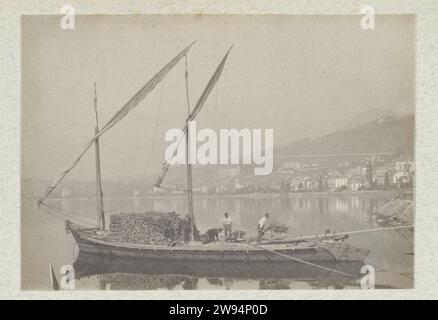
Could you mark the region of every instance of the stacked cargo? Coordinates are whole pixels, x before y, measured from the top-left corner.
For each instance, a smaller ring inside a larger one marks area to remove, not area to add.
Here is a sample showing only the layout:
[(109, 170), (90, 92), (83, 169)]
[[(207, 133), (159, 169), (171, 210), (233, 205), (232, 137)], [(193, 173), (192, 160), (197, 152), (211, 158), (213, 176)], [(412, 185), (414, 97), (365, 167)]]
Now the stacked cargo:
[(145, 213), (123, 213), (110, 215), (110, 232), (109, 236), (112, 241), (127, 243), (146, 244), (172, 246), (177, 244), (183, 242), (183, 221), (184, 219), (174, 212), (165, 213), (163, 212), (149, 211)]
[(270, 231), (275, 234), (280, 235), (286, 235), (288, 232), (288, 227), (285, 225), (277, 223), (271, 223), (267, 228), (268, 231)]

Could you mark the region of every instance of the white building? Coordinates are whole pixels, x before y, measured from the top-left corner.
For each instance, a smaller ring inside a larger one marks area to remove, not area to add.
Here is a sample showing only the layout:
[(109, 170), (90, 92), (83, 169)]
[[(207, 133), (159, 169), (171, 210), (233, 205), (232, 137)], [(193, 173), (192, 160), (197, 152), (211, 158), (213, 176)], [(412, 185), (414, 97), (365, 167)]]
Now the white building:
[(395, 163), (395, 170), (398, 172), (408, 172), (410, 171), (412, 166), (410, 161), (400, 161)]
[(334, 183), (335, 181), (335, 188), (341, 188), (345, 186), (345, 188), (348, 184), (348, 179), (345, 177), (336, 177)]
[(394, 184), (405, 183), (409, 183), (410, 181), (409, 173), (407, 172), (397, 172), (393, 177), (393, 182)]
[(348, 175), (353, 176), (365, 176), (366, 174), (366, 167), (362, 166), (357, 166), (359, 167), (355, 167), (348, 170)]
[(347, 177), (340, 175), (334, 175), (330, 177), (329, 177), (327, 181), (327, 183), (329, 187), (330, 190), (337, 190), (343, 187), (347, 187), (348, 185), (348, 181)]
[(364, 180), (363, 176), (355, 176), (351, 178), (350, 187), (351, 191), (357, 191), (361, 190), (361, 188), (365, 186)]

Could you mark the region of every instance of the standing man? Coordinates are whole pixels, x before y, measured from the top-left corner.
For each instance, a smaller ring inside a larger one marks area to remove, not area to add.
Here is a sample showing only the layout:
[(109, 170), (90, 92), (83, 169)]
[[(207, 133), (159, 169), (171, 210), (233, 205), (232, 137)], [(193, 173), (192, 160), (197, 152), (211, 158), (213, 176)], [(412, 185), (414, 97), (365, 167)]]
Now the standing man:
[(231, 237), (232, 227), (232, 220), (229, 216), (227, 212), (224, 213), (223, 223), (223, 227), (225, 239), (229, 239)]
[(261, 240), (266, 231), (265, 227), (270, 218), (269, 213), (265, 213), (264, 217), (261, 218), (258, 222), (258, 235), (257, 239), (258, 241)]
[(184, 238), (184, 242), (188, 244), (191, 240), (191, 219), (189, 215), (186, 215), (182, 222), (182, 226)]

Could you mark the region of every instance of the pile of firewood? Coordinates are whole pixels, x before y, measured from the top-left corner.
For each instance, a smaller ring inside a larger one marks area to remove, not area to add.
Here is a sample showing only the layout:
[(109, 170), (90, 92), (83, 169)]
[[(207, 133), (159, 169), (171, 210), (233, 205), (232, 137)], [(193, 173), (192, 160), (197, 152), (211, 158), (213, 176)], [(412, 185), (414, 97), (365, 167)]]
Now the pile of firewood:
[(287, 234), (288, 230), (288, 227), (285, 225), (280, 224), (276, 223), (271, 223), (267, 228), (267, 230), (272, 232), (273, 233), (282, 235)]
[(167, 213), (152, 211), (144, 213), (123, 213), (110, 215), (110, 232), (109, 236), (112, 241), (124, 242), (125, 243), (147, 244), (173, 246), (183, 241), (183, 218), (174, 212)]

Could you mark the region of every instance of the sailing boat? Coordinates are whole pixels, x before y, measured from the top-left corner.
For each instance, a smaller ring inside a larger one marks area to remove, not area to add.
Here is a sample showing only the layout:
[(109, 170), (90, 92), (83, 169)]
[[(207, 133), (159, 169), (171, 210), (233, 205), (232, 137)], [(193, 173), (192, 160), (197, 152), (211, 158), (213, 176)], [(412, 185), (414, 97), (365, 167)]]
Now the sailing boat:
[[(363, 262), (368, 254), (368, 250), (355, 248), (332, 237), (310, 241), (271, 242), (267, 241), (239, 243), (217, 243), (204, 245), (199, 242), (191, 243), (187, 245), (171, 247), (163, 245), (156, 245), (118, 242), (107, 236), (109, 231), (105, 229), (105, 220), (100, 168), (99, 138), (123, 118), (143, 100), (181, 59), (185, 58), (186, 71), (185, 76), (186, 80), (188, 115), (183, 131), (187, 140), (189, 139), (188, 122), (195, 119), (221, 75), (231, 49), (228, 50), (208, 82), (194, 108), (190, 110), (188, 95), (187, 64), (187, 55), (194, 42), (184, 49), (155, 75), (99, 130), (95, 94), (96, 123), (95, 134), (69, 168), (62, 172), (60, 176), (39, 201), (41, 206), (62, 180), (80, 161), (83, 156), (94, 144), (95, 148), (97, 203), (99, 224), (98, 228), (85, 228), (69, 220), (66, 221), (66, 228), (72, 233), (81, 253), (89, 253), (107, 257), (115, 257), (123, 259), (142, 259), (158, 261), (187, 261), (220, 262), (229, 261), (250, 263), (279, 261), (283, 262), (291, 260), (321, 269), (326, 268), (315, 263), (318, 262)], [(196, 229), (193, 208), (192, 179), (192, 171), (189, 160), (187, 163), (187, 185), (188, 211), (192, 224), (192, 233)], [(165, 162), (155, 186), (160, 186), (169, 168), (169, 163)], [(328, 269), (335, 272), (343, 273), (335, 270)], [(188, 149), (185, 157), (189, 156)], [(189, 144), (185, 143), (187, 149)]]

